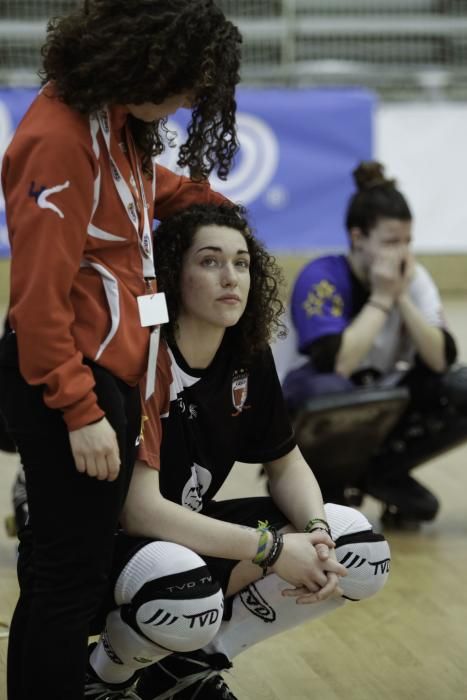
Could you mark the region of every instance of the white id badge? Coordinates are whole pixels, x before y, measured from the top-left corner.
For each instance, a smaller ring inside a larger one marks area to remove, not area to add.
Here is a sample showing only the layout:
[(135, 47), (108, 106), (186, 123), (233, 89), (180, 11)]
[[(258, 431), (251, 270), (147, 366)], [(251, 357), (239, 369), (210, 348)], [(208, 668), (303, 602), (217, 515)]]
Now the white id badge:
[(156, 293), (154, 294), (148, 294), (137, 297), (141, 324), (143, 327), (156, 326), (168, 322), (168, 310), (164, 293)]
[(145, 396), (145, 400), (148, 400), (155, 390), (156, 378), (157, 359), (159, 347), (160, 335), (160, 326), (151, 331), (150, 338), (146, 383)]

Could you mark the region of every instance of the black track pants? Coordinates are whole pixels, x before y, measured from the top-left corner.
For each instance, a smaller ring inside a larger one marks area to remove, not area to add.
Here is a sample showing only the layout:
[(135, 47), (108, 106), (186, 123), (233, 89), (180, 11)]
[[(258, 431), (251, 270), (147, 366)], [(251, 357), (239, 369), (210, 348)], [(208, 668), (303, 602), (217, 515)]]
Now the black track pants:
[(114, 533), (127, 491), (135, 457), (135, 444), (140, 428), (140, 404), (138, 387), (130, 387), (99, 366), (89, 363), (94, 374), (99, 405), (117, 433), (121, 460), (120, 476), (115, 482), (100, 481), (77, 472), (71, 452), (67, 428), (60, 412), (48, 409), (42, 399), (43, 387), (32, 387), (25, 382), (15, 366), (15, 336), (9, 333), (0, 343), (0, 407), (19, 450), (26, 476), (30, 521), (19, 546), (18, 569), (20, 595), (12, 621), (8, 653), (8, 700), (30, 700), (39, 695), (50, 700), (83, 700), (89, 626), (106, 592), (114, 545)]

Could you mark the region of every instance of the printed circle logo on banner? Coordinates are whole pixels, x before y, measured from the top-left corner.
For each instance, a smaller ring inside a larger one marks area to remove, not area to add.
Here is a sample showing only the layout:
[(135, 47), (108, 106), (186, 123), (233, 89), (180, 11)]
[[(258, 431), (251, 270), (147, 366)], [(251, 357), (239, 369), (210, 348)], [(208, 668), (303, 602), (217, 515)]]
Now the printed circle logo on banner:
[(279, 145), (275, 134), (265, 121), (255, 116), (241, 112), (237, 117), (239, 143), (241, 147), (236, 159), (237, 162), (226, 182), (219, 180), (214, 174), (210, 179), (212, 186), (234, 201), (238, 201), (245, 205), (251, 204), (267, 189), (277, 171), (279, 160)]
[[(236, 162), (230, 173), (227, 181), (222, 181), (214, 173), (210, 178), (211, 186), (222, 193), (231, 200), (240, 202), (245, 205), (249, 205), (261, 196), (267, 189), (277, 171), (279, 160), (279, 143), (273, 131), (265, 121), (253, 115), (244, 113), (237, 113), (237, 126), (240, 149), (236, 157)], [(177, 147), (173, 148), (167, 147), (159, 161), (162, 165), (176, 172), (181, 172), (177, 165), (178, 153), (178, 144), (185, 142), (187, 136), (186, 130), (173, 120), (169, 120), (167, 124), (167, 130), (177, 132)]]

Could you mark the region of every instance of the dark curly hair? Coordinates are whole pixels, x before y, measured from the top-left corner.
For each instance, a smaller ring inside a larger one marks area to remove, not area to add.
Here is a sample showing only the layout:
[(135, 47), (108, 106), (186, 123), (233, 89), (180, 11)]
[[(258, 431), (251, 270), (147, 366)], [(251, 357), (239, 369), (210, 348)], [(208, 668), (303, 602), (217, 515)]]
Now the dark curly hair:
[(398, 190), (396, 180), (385, 177), (385, 167), (377, 161), (362, 161), (353, 172), (357, 190), (350, 200), (347, 210), (346, 219), (346, 227), (348, 231), (355, 227), (360, 229), (364, 236), (368, 236), (371, 229), (375, 227), (381, 218), (390, 218), (402, 221), (412, 221), (412, 215), (408, 204), (403, 194)]
[(240, 359), (246, 363), (258, 352), (264, 349), (275, 336), (285, 336), (285, 328), (281, 320), (284, 308), (280, 295), (283, 279), (282, 272), (275, 260), (252, 233), (243, 206), (211, 205), (194, 205), (161, 222), (155, 233), (155, 261), (159, 290), (166, 292), (170, 322), (163, 327), (165, 335), (170, 344), (175, 341), (174, 334), (181, 305), (181, 294), (180, 281), (184, 255), (191, 246), (195, 235), (200, 227), (212, 225), (225, 226), (239, 231), (245, 239), (250, 256), (250, 270), (251, 284), (246, 308), (238, 323), (226, 331), (236, 346), (236, 350)]
[[(43, 65), (41, 76), (43, 84), (53, 79), (60, 99), (81, 113), (91, 115), (106, 105), (160, 103), (170, 96), (188, 92), (194, 94), (193, 110), (187, 141), (181, 148), (178, 162), (181, 167), (188, 167), (193, 178), (205, 178), (216, 166), (219, 177), (226, 178), (238, 147), (235, 125), (236, 103), (234, 93), (239, 77), (241, 34), (211, 0), (86, 0), (72, 13), (49, 21), (47, 40), (42, 49)], [(152, 173), (151, 158), (162, 152), (164, 121), (147, 124), (131, 117), (131, 126), (135, 140), (143, 155), (143, 166), (146, 173)]]

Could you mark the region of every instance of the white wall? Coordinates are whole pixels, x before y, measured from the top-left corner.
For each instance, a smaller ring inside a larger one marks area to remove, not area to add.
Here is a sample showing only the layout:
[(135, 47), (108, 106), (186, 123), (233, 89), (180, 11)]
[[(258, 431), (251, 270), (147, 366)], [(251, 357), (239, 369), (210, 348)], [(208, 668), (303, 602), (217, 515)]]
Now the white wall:
[(377, 114), (375, 154), (387, 167), (387, 174), (396, 178), (402, 191), (407, 195), (414, 217), (414, 245), (417, 252), (467, 252), (467, 104), (413, 104), (381, 105)]

